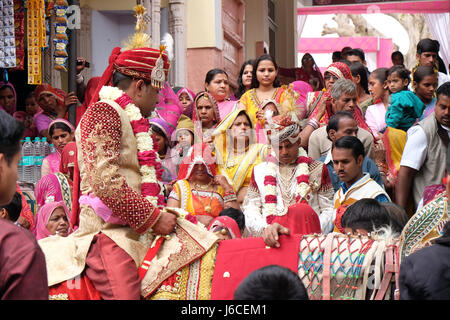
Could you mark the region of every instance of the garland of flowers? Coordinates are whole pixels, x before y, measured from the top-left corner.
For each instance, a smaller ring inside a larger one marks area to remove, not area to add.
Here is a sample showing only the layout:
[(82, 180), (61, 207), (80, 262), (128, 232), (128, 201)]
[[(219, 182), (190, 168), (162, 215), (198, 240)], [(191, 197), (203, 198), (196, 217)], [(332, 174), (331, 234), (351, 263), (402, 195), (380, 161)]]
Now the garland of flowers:
[[(277, 159), (272, 155), (270, 155), (267, 160), (268, 161), (267, 170), (269, 174), (265, 176), (264, 181), (265, 194), (263, 208), (263, 214), (266, 218), (272, 216), (278, 216), (276, 207), (277, 205), (277, 181), (276, 177), (277, 173)], [(295, 194), (297, 203), (308, 203), (309, 198), (308, 193), (310, 192), (309, 179), (309, 166), (311, 159), (307, 155), (304, 149), (300, 147), (297, 161), (297, 165), (295, 178), (297, 183)]]
[(156, 207), (165, 206), (162, 183), (161, 184), (163, 170), (156, 148), (157, 144), (154, 137), (148, 120), (142, 116), (140, 109), (136, 106), (128, 95), (116, 87), (104, 86), (99, 93), (100, 99), (106, 99), (113, 100), (123, 108), (129, 119), (136, 139), (138, 152), (137, 153), (142, 179), (141, 189), (142, 195)]

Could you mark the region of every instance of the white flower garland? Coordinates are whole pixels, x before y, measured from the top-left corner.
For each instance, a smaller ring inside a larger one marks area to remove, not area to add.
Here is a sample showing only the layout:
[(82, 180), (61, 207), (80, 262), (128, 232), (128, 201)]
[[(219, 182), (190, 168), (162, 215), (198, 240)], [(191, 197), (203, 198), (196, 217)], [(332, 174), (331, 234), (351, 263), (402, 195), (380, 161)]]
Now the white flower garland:
[[(271, 215), (275, 216), (279, 216), (277, 209), (277, 203), (266, 203), (265, 198), (268, 195), (277, 197), (277, 186), (266, 184), (264, 185), (265, 191), (263, 201), (263, 216), (267, 217)], [(310, 189), (309, 183), (303, 182), (297, 184), (295, 194), (296, 200), (300, 195), (300, 200), (309, 200), (308, 194), (311, 188)], [(298, 178), (303, 175), (305, 176), (309, 176), (309, 166), (307, 162), (302, 162), (297, 165), (296, 172), (295, 181), (298, 181)], [(277, 164), (271, 161), (266, 164), (267, 166), (268, 176), (272, 176), (276, 180), (277, 172)], [(307, 153), (303, 148), (299, 148), (298, 158), (301, 157), (307, 157)]]
[[(142, 132), (135, 134), (136, 138), (137, 146), (139, 152), (144, 152), (153, 150), (153, 140), (151, 136), (152, 132), (150, 126), (148, 132)], [(154, 166), (143, 165), (139, 167), (142, 178), (142, 183), (159, 183), (162, 193), (163, 188), (161, 181), (158, 181), (155, 168)], [(100, 99), (105, 100), (115, 100), (121, 97), (125, 94), (123, 91), (116, 87), (105, 86), (100, 90), (99, 95)], [(139, 108), (132, 103), (128, 103), (124, 109), (130, 121), (137, 121), (143, 118)], [(146, 196), (145, 198), (153, 204), (156, 208), (158, 206), (157, 202), (158, 198), (154, 196)], [(160, 162), (159, 156), (157, 156), (155, 161)]]

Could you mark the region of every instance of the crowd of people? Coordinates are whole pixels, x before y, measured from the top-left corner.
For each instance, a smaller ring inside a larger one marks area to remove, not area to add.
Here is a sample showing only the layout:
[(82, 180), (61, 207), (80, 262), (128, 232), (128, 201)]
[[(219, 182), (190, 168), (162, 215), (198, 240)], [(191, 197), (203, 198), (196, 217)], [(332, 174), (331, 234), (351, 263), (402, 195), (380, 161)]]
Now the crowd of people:
[[(245, 62), (240, 71), (236, 91), (232, 90), (227, 72), (218, 68), (210, 70), (205, 76), (204, 90), (196, 93), (189, 88), (172, 88), (166, 80), (170, 64), (164, 51), (150, 48), (121, 50), (115, 47), (105, 73), (85, 83), (81, 75), (85, 59), (77, 69), (77, 92), (67, 93), (48, 84), (39, 85), (30, 93), (16, 92), (12, 83), (0, 83), (0, 189), (0, 248), (0, 269), (15, 278), (1, 277), (1, 299), (47, 299), (57, 285), (81, 274), (85, 275), (86, 285), (94, 287), (102, 299), (140, 299), (142, 280), (135, 266), (155, 243), (154, 238), (142, 236), (148, 232), (166, 237), (175, 231), (179, 215), (202, 228), (189, 234), (207, 247), (216, 239), (262, 237), (268, 246), (279, 247), (279, 235), (335, 232), (365, 235), (389, 230), (399, 237), (409, 218), (440, 196), (445, 198), (450, 158), (448, 146), (450, 134), (450, 78), (439, 57), (439, 42), (423, 38), (417, 45), (417, 63), (411, 71), (405, 68), (400, 51), (392, 54), (393, 67), (368, 70), (364, 52), (357, 48), (347, 48), (333, 54), (333, 61), (322, 74), (310, 53), (303, 54), (301, 68), (289, 69), (279, 67), (272, 56), (265, 54)], [(43, 160), (40, 179), (34, 189), (37, 211), (33, 216), (17, 180), (17, 164), (20, 159), (19, 141), (26, 137), (46, 137), (57, 149)], [(436, 259), (436, 264), (447, 265), (445, 273), (429, 281), (446, 289), (430, 296), (409, 272), (426, 272), (427, 265), (413, 254), (401, 271), (400, 298), (449, 298), (448, 258)], [(266, 285), (252, 283), (262, 279), (251, 274), (236, 292), (236, 299), (258, 299), (253, 294)], [(308, 299), (300, 281), (282, 279), (285, 271), (270, 268), (264, 272), (280, 278), (269, 283), (291, 282), (295, 299)], [(68, 122), (68, 108), (76, 104), (76, 123)], [(16, 106), (20, 94), (25, 96), (25, 107)], [(282, 76), (294, 80), (283, 85), (278, 78)], [(266, 290), (260, 298), (277, 298)], [(20, 254), (22, 263), (13, 262)]]

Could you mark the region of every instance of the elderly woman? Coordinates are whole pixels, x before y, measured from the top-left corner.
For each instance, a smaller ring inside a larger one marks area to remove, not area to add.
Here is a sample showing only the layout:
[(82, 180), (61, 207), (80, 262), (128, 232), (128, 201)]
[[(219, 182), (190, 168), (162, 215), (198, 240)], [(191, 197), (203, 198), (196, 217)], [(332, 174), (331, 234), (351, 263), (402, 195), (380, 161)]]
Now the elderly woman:
[(219, 123), (220, 123), (221, 119), (219, 108), (217, 103), (214, 97), (208, 93), (204, 91), (197, 94), (195, 98), (193, 114), (194, 132), (194, 143), (212, 143), (212, 134)]
[(59, 235), (57, 236), (67, 237), (71, 231), (70, 226), (70, 215), (68, 209), (65, 205), (63, 201), (58, 202), (49, 202), (42, 206), (38, 212), (36, 216), (36, 227), (34, 231), (37, 240), (51, 236)]
[(54, 173), (43, 176), (36, 185), (35, 190), (36, 203), (38, 207), (42, 207), (47, 199), (51, 199), (56, 202), (63, 201), (70, 212), (72, 209), (72, 201), (74, 173), (74, 168), (77, 157), (77, 148), (75, 142), (71, 142), (66, 145), (62, 151), (59, 171)]
[(225, 208), (232, 207), (237, 209), (236, 196), (233, 189), (224, 176), (216, 175), (215, 160), (212, 155), (211, 150), (207, 144), (196, 144), (190, 150), (190, 152), (180, 166), (178, 180), (169, 196), (167, 203), (167, 207), (172, 207), (181, 208), (185, 210), (198, 221), (208, 226), (213, 219), (219, 216), (220, 212)]
[(36, 88), (34, 92), (35, 99), (42, 110), (42, 112), (36, 114), (34, 120), (39, 133), (43, 137), (51, 138), (48, 135), (48, 129), (51, 122), (56, 119), (61, 118), (65, 118), (69, 105), (79, 102), (74, 92), (68, 95), (62, 90), (53, 88), (50, 84), (44, 83)]
[(242, 203), (245, 197), (246, 191), (251, 179), (253, 167), (264, 160), (268, 152), (268, 145), (256, 143), (256, 139), (252, 123), (248, 114), (244, 109), (236, 109), (220, 123), (213, 135), (217, 162), (216, 170), (220, 174), (225, 176), (232, 184), (237, 196), (238, 203)]

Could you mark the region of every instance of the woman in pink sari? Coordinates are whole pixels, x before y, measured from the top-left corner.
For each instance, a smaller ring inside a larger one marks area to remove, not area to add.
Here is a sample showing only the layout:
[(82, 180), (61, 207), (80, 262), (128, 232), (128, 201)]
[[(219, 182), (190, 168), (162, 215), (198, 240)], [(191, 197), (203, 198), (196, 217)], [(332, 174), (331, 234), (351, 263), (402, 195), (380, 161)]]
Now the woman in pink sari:
[(0, 84), (0, 110), (3, 110), (12, 115), (16, 112), (17, 106), (17, 94), (14, 87), (12, 83), (8, 82), (5, 82), (1, 81)]
[(34, 231), (37, 240), (56, 235), (58, 236), (67, 237), (71, 232), (69, 221), (70, 221), (70, 214), (67, 207), (65, 206), (64, 202), (60, 201), (61, 202), (47, 202), (44, 206), (40, 208), (36, 216), (36, 227)]
[(213, 97), (217, 103), (221, 119), (223, 119), (235, 109), (237, 104), (236, 100), (230, 98), (230, 90), (228, 74), (224, 70), (220, 69), (211, 69), (207, 74), (205, 80), (205, 91), (209, 93)]
[(63, 149), (66, 145), (74, 140), (74, 135), (75, 129), (72, 124), (68, 121), (64, 119), (56, 119), (49, 124), (48, 131), (52, 141), (50, 141), (55, 147), (57, 151), (53, 153), (44, 158), (41, 169), (41, 176), (43, 177), (48, 174), (55, 173), (59, 171), (61, 159), (61, 154)]
[(183, 106), (183, 114), (192, 119), (193, 114), (193, 110), (195, 95), (195, 93), (191, 90), (186, 87), (182, 87), (177, 93), (178, 98), (180, 102)]
[(59, 171), (55, 173), (43, 176), (36, 185), (34, 193), (35, 193), (36, 203), (38, 208), (43, 206), (49, 198), (52, 201), (63, 201), (70, 212), (72, 208), (74, 168), (77, 156), (76, 142), (71, 142), (64, 147), (61, 156), (61, 161)]

